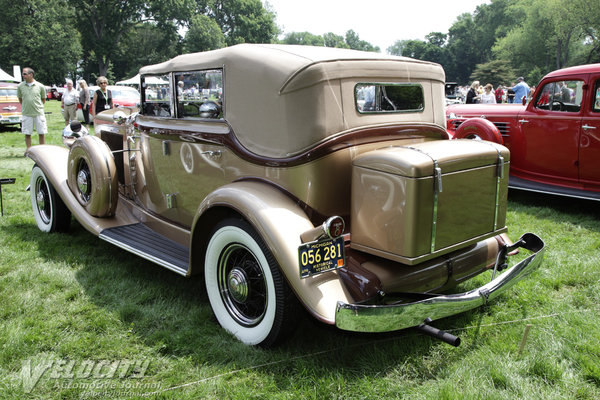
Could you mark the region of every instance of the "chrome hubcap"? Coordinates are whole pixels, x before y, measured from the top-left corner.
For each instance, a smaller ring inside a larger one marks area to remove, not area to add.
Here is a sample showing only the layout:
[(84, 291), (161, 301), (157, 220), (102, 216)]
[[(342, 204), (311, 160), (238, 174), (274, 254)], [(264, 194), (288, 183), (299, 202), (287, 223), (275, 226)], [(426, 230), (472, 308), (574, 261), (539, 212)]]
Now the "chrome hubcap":
[(45, 209), (45, 197), (43, 192), (42, 191), (38, 191), (36, 197), (37, 205), (38, 209), (42, 210)]
[(222, 252), (217, 265), (217, 281), (223, 303), (230, 316), (240, 325), (248, 327), (258, 325), (266, 313), (267, 305), (267, 283), (261, 265), (251, 251), (241, 244), (231, 243)]
[(85, 194), (88, 190), (88, 178), (87, 174), (85, 170), (80, 170), (77, 176), (77, 184), (79, 189), (81, 193)]
[(36, 205), (38, 210), (39, 216), (46, 225), (50, 222), (51, 216), (48, 187), (43, 179), (39, 178), (35, 186)]
[(239, 268), (235, 268), (230, 271), (228, 278), (229, 291), (233, 299), (238, 302), (243, 302), (247, 300), (249, 290), (247, 277), (245, 272)]

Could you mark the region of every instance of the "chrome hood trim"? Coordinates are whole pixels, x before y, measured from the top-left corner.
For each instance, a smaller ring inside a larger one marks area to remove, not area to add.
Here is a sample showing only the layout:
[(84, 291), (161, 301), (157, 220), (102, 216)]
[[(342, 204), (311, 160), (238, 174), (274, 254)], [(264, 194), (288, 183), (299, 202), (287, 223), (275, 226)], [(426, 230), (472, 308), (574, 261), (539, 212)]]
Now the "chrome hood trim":
[[(518, 248), (523, 248), (533, 253), (485, 285), (464, 293), (437, 296), (410, 303), (387, 305), (348, 304), (341, 301), (337, 303), (336, 314), (336, 326), (344, 330), (362, 332), (387, 332), (417, 326), (427, 318), (434, 320), (461, 313), (485, 304), (502, 294), (538, 268), (541, 263), (545, 249), (544, 243), (537, 235), (530, 233), (525, 233), (514, 245), (506, 247), (506, 251), (510, 252)], [(499, 257), (496, 267), (504, 261)]]

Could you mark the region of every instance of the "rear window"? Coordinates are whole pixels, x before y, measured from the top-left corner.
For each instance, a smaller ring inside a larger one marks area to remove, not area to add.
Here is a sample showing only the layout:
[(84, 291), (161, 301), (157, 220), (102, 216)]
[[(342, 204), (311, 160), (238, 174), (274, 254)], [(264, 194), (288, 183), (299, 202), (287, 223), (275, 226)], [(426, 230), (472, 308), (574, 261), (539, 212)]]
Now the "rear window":
[(380, 83), (360, 83), (355, 86), (355, 103), (356, 109), (360, 114), (377, 113), (416, 112), (424, 111), (424, 98), (423, 89), (420, 84), (402, 84)]

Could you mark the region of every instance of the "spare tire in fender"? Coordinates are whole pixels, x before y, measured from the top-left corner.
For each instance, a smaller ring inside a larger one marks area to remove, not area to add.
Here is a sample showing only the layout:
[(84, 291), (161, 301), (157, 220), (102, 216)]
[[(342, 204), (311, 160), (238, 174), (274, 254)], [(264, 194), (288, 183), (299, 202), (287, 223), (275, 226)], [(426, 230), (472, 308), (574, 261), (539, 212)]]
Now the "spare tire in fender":
[(494, 142), (502, 145), (503, 141), (502, 137), (497, 127), (489, 120), (482, 118), (469, 118), (460, 124), (455, 133), (453, 139), (476, 139)]
[(116, 209), (118, 197), (118, 188), (117, 171), (113, 156), (108, 146), (99, 138), (95, 136), (84, 136), (76, 140), (71, 147), (68, 158), (68, 186), (79, 202), (91, 216), (105, 217), (114, 215)]

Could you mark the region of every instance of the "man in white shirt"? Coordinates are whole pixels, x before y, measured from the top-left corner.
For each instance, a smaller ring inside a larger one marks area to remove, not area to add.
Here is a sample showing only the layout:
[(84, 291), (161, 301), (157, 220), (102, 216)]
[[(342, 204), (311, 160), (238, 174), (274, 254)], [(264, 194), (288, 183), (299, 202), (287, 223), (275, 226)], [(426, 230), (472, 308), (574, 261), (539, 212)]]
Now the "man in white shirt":
[(79, 93), (73, 86), (73, 80), (67, 79), (67, 86), (66, 90), (63, 95), (61, 100), (64, 111), (65, 126), (67, 126), (71, 120), (77, 120), (77, 115), (76, 117), (77, 109), (77, 105), (79, 101)]

